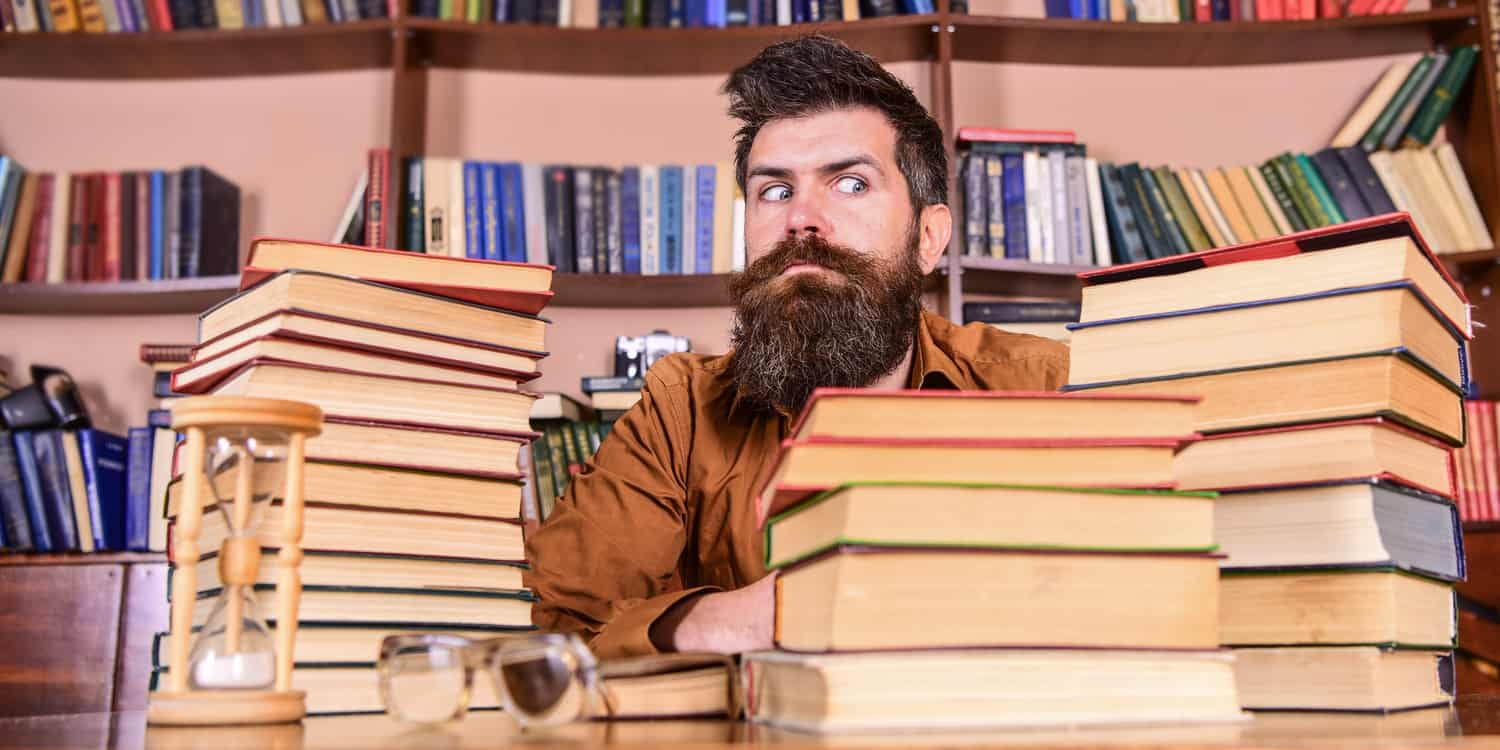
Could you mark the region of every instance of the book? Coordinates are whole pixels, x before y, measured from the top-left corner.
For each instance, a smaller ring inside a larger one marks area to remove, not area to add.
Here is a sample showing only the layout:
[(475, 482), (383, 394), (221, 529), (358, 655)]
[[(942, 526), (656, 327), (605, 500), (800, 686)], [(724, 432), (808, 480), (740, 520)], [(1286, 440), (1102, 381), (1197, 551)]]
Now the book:
[(235, 275), (239, 273), (240, 190), (237, 186), (206, 167), (194, 166), (181, 170), (182, 212), (181, 245), (179, 251), (179, 277), (186, 278)]
[[(420, 590), (469, 590), (485, 592), (516, 592), (525, 588), (522, 579), (526, 565), (517, 562), (353, 553), (308, 552), (297, 569), (303, 585), (322, 587), (382, 588)], [(219, 570), (219, 550), (210, 550), (196, 563), (198, 593), (214, 590), (222, 586)], [(254, 579), (257, 585), (275, 586), (282, 569), (282, 561), (277, 547), (265, 547)], [(311, 659), (299, 652), (299, 661), (326, 661), (326, 659)], [(372, 658), (373, 650), (364, 657)]]
[[(508, 467), (500, 466), (483, 473), (462, 474), (425, 469), (375, 465), (366, 463), (342, 463), (319, 459), (306, 462), (304, 480), (306, 501), (338, 506), (457, 515), (479, 519), (514, 520), (520, 517), (520, 479), (514, 460)], [(184, 489), (181, 474), (175, 476), (167, 489), (166, 516), (175, 517)]]
[(965, 302), (962, 309), (963, 323), (976, 322), (999, 323), (1024, 322), (1077, 322), (1082, 309), (1079, 303), (1060, 301), (1035, 301), (1033, 302)]
[(532, 315), (470, 303), (366, 281), (318, 272), (289, 269), (212, 307), (199, 316), (199, 341), (207, 341), (272, 313), (290, 310), (337, 317), (352, 318), (371, 325), (420, 330), (428, 334), (475, 341), (485, 344), (541, 352), (546, 320)]
[[(379, 624), (352, 623), (333, 625), (317, 623), (300, 624), (292, 642), (298, 674), (302, 667), (323, 667), (337, 665), (373, 667), (382, 641), (387, 635), (411, 635), (434, 632), (433, 628), (400, 628)], [(472, 629), (444, 628), (437, 631), (477, 639), (511, 636), (522, 637), (529, 635), (527, 630), (492, 626)], [(163, 671), (170, 671), (172, 633), (159, 631), (152, 639), (151, 657), (153, 667)], [(218, 562), (211, 559), (212, 565), (199, 564), (200, 570), (215, 570)], [(275, 639), (275, 625), (268, 625), (268, 633)], [(371, 688), (378, 685), (372, 674), (368, 682)], [(262, 557), (263, 565), (275, 556)], [(305, 562), (312, 562), (313, 554)]]
[(1396, 207), (1371, 163), (1369, 156), (1360, 148), (1354, 146), (1335, 150), (1338, 155), (1350, 177), (1364, 204), (1373, 216), (1398, 212)]
[(1421, 104), (1402, 137), (1402, 144), (1409, 147), (1427, 146), (1431, 142), (1437, 130), (1446, 119), (1457, 97), (1467, 82), (1479, 53), (1479, 48), (1474, 45), (1466, 45), (1454, 50), (1451, 58), (1438, 77), (1432, 90)]
[(306, 442), (306, 456), (310, 460), (353, 463), (481, 476), (513, 473), (517, 471), (520, 448), (538, 435), (534, 432), (485, 432), (406, 423), (359, 420), (325, 414), (322, 433)]
[(1387, 150), (1395, 149), (1401, 142), (1409, 127), (1414, 120), (1419, 109), (1435, 89), (1446, 68), (1462, 65), (1462, 56), (1458, 54), (1467, 47), (1461, 47), (1452, 55), (1441, 49), (1431, 53), (1433, 63), (1426, 68), (1407, 98), (1402, 101), (1399, 108), (1382, 138), (1381, 143), (1382, 147)]
[(1414, 92), (1426, 76), (1428, 70), (1434, 67), (1436, 59), (1435, 53), (1427, 53), (1417, 60), (1370, 126), (1361, 137), (1358, 145), (1366, 153), (1374, 152), (1381, 147), (1387, 133), (1392, 127), (1403, 105), (1413, 97)]
[(1144, 553), (1135, 554), (995, 548), (885, 548), (844, 546), (780, 570), (776, 583), (775, 643), (782, 649), (799, 652), (981, 647), (1214, 649), (1219, 643), (1218, 560), (1210, 554)]
[(1377, 479), (1361, 479), (1331, 484), (1294, 487), (1268, 491), (1223, 493), (1215, 503), (1214, 535), (1224, 556), (1223, 570), (1256, 569), (1368, 567), (1394, 568), (1448, 581), (1462, 580), (1466, 572), (1457, 507), (1443, 498)]
[(1476, 250), (1486, 250), (1493, 249), (1494, 243), (1492, 235), (1479, 208), (1462, 166), (1451, 143), (1443, 143), (1433, 148), (1431, 152), (1437, 160), (1440, 171), (1450, 188), (1462, 216), (1464, 225)]
[(1390, 65), (1330, 141), (1330, 148), (1338, 149), (1357, 145), (1364, 134), (1369, 131), (1375, 120), (1386, 107), (1415, 64), (1415, 60), (1398, 60)]
[(255, 396), (299, 400), (317, 404), (326, 412), (355, 419), (396, 422), (410, 422), (463, 429), (494, 431), (526, 431), (530, 427), (527, 418), (534, 395), (513, 389), (402, 377), (378, 376), (347, 370), (280, 361), (251, 360), (214, 388), (214, 395)]
[(53, 551), (77, 551), (81, 549), (78, 520), (75, 512), (71, 482), (68, 475), (65, 443), (69, 440), (68, 433), (60, 429), (44, 429), (34, 433), (34, 451), (32, 455), (41, 491), (42, 521), (48, 529)]
[[(1276, 364), (1191, 376), (1149, 378), (1097, 387), (1098, 392), (1139, 395), (1191, 393), (1202, 397), (1196, 409), (1194, 428), (1203, 434), (1380, 416), (1459, 446), (1465, 439), (1465, 418), (1461, 396), (1452, 384), (1444, 382), (1408, 353), (1396, 350), (1283, 365)], [(1066, 391), (1095, 390), (1089, 386), (1064, 386)]]
[(952, 440), (966, 439), (1063, 440), (1074, 438), (1097, 441), (1147, 439), (1191, 440), (1196, 398), (1167, 396), (1134, 398), (1099, 395), (990, 391), (953, 392), (933, 391), (887, 391), (819, 388), (811, 395), (797, 421), (789, 428), (790, 439), (802, 441), (831, 439)]
[[(496, 626), (530, 629), (530, 608), (535, 598), (528, 592), (481, 591), (472, 589), (407, 589), (350, 587), (346, 586), (328, 587), (305, 585), (301, 589), (298, 605), (298, 623), (383, 623), (418, 626), (424, 623), (440, 623), (444, 626), (462, 629), (478, 626)], [(193, 626), (200, 628), (205, 624), (221, 590), (199, 591), (193, 611)], [(281, 594), (274, 585), (257, 584), (253, 587), (258, 606), (269, 612), (277, 612)]]
[[(1202, 375), (1231, 369), (1302, 362), (1403, 349), (1452, 386), (1463, 389), (1468, 381), (1464, 356), (1464, 337), (1444, 322), (1411, 282), (1401, 281), (1282, 298), (1128, 318), (1072, 324), (1070, 385), (1100, 385), (1153, 377)], [(1154, 354), (1148, 361), (1135, 354), (1148, 349)]]
[(27, 508), (27, 489), (24, 483), (12, 431), (0, 428), (0, 524), (3, 524), (4, 545), (8, 550), (27, 551), (33, 549), (33, 540)]
[(839, 546), (856, 545), (887, 547), (1008, 547), (1026, 549), (1086, 549), (1102, 551), (1214, 551), (1215, 510), (1212, 493), (1053, 488), (1038, 486), (959, 484), (849, 483), (817, 496), (770, 519), (765, 524), (766, 569), (784, 568)]
[(498, 374), (513, 373), (519, 380), (529, 380), (537, 375), (541, 354), (408, 328), (375, 325), (356, 319), (290, 309), (272, 312), (207, 339), (192, 349), (192, 359), (201, 362), (220, 356), (253, 341), (268, 337), (330, 345), (362, 352), (401, 357), (414, 357), (445, 365), (491, 371)]
[(86, 497), (87, 513), (91, 519), (90, 528), (94, 550), (126, 550), (126, 522), (127, 440), (123, 437), (87, 427), (76, 432)]
[(806, 654), (755, 651), (744, 657), (747, 715), (750, 721), (811, 733), (881, 732), (1137, 723), (1230, 722), (1241, 720), (1232, 657), (1220, 652), (999, 649), (991, 650), (928, 650), (892, 653)]
[(534, 421), (545, 420), (587, 421), (593, 418), (588, 408), (565, 394), (554, 392), (539, 394), (532, 407), (530, 419)]
[(284, 270), (295, 269), (366, 279), (390, 286), (414, 290), (482, 305), (535, 314), (541, 310), (551, 298), (552, 271), (550, 267), (511, 262), (478, 262), (435, 254), (414, 253), (292, 240), (261, 238), (253, 241), (240, 288), (247, 289)]
[(513, 390), (540, 373), (525, 374), (511, 371), (452, 366), (422, 358), (370, 353), (331, 344), (272, 336), (253, 339), (209, 358), (200, 359), (172, 373), (171, 390), (180, 394), (200, 394), (210, 392), (216, 384), (251, 361), (277, 361), (329, 367), (366, 374), (440, 381)]
[[(128, 433), (124, 531), (124, 550), (135, 551), (147, 551), (149, 547), (150, 514), (151, 502), (150, 495), (154, 436), (152, 427), (131, 427)], [(5, 446), (0, 446), (0, 452), (4, 451)]]
[(1370, 477), (1386, 478), (1451, 500), (1455, 494), (1454, 468), (1449, 446), (1380, 417), (1367, 418), (1210, 435), (1184, 448), (1174, 464), (1179, 488), (1220, 490), (1268, 488)]
[(30, 430), (14, 430), (9, 433), (15, 453), (21, 496), (24, 503), (24, 515), (31, 534), (31, 548), (37, 552), (50, 552), (61, 549), (61, 539), (54, 547), (54, 538), (48, 522), (46, 506), (47, 502), (42, 485), (42, 477), (37, 457), (36, 433)]
[(1295, 710), (1352, 711), (1384, 713), (1451, 704), (1455, 693), (1451, 652), (1441, 650), (1399, 649), (1368, 646), (1346, 647), (1284, 647), (1244, 648), (1235, 650), (1236, 683), (1241, 701), (1246, 708), (1261, 710), (1291, 709)]
[(1451, 648), (1456, 633), (1453, 594), (1450, 584), (1394, 570), (1354, 569), (1337, 571), (1227, 572), (1222, 576), (1219, 602), (1221, 642), (1234, 646), (1343, 645), (1378, 645), (1435, 648)]

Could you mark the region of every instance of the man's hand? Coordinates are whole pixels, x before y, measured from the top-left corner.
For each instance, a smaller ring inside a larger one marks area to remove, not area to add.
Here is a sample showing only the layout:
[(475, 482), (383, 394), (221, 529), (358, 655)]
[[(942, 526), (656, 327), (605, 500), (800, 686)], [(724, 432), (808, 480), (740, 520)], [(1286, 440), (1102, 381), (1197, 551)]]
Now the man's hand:
[(771, 573), (750, 586), (732, 591), (702, 595), (679, 602), (661, 616), (651, 627), (650, 638), (657, 648), (666, 651), (704, 651), (726, 653), (735, 653), (771, 648), (773, 640), (775, 573)]

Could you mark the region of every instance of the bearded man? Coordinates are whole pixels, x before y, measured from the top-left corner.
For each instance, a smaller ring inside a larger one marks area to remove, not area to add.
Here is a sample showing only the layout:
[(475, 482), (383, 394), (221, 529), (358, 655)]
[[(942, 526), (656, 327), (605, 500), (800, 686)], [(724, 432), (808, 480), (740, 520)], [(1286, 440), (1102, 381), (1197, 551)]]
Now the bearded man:
[(771, 647), (775, 580), (764, 568), (763, 539), (756, 522), (754, 483), (771, 462), (813, 389), (823, 387), (1054, 390), (1067, 381), (1067, 348), (1050, 340), (1001, 332), (980, 324), (960, 327), (921, 309), (922, 278), (938, 264), (952, 231), (943, 133), (909, 88), (869, 57), (825, 36), (811, 36), (772, 45), (729, 77), (730, 115), (742, 123), (736, 137), (736, 178), (746, 197), (747, 268), (730, 285), (735, 310), (730, 353), (720, 356), (673, 354), (650, 369), (640, 402), (621, 418), (546, 521), (528, 540), (528, 584), (539, 597), (532, 619), (543, 630), (579, 632), (601, 658), (688, 649), (735, 652)]

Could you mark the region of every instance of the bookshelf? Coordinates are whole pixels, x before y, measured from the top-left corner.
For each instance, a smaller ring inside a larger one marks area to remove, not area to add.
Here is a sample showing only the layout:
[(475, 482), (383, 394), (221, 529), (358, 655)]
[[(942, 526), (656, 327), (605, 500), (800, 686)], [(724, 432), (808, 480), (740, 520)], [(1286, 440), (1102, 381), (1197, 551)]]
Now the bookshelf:
[[(84, 90), (104, 97), (160, 82), (231, 102), (234, 92), (249, 92), (246, 108), (274, 104), (266, 88), (317, 80), (336, 100), (317, 113), (284, 112), (277, 122), (234, 124), (229, 116), (204, 124), (251, 138), (270, 128), (278, 144), (295, 135), (325, 146), (308, 160), (246, 177), (271, 202), (305, 201), (295, 210), (266, 205), (267, 220), (245, 227), (244, 234), (286, 234), (321, 237), (337, 215), (365, 146), (387, 144), (397, 154), (468, 155), (582, 163), (699, 162), (728, 158), (732, 131), (716, 92), (723, 75), (769, 43), (816, 29), (873, 54), (911, 84), (950, 136), (959, 124), (1098, 128), (1119, 104), (1093, 100), (1084, 83), (1113, 75), (1221, 76), (1232, 89), (1252, 71), (1292, 65), (1300, 74), (1274, 84), (1281, 110), (1321, 106), (1302, 123), (1276, 121), (1277, 127), (1299, 132), (1311, 121), (1330, 130), (1347, 111), (1345, 102), (1317, 102), (1329, 77), (1339, 77), (1339, 96), (1354, 101), (1392, 55), (1415, 53), (1439, 44), (1488, 43), (1492, 21), (1481, 5), (1436, 1), (1438, 7), (1395, 15), (1301, 22), (1182, 24), (1133, 24), (949, 14), (943, 1), (937, 14), (800, 26), (720, 29), (567, 29), (406, 18), (297, 28), (100, 35), (0, 34), (0, 91), (24, 78), (37, 89), (56, 86), (57, 94), (35, 93), (32, 102)], [(636, 277), (559, 274), (553, 303), (554, 339), (580, 351), (558, 352), (539, 388), (576, 392), (577, 377), (605, 372), (612, 335), (662, 328), (693, 335), (696, 350), (713, 351), (725, 344), (729, 317), (724, 276)], [(178, 284), (65, 285), (56, 289), (0, 288), (0, 316), (154, 314), (184, 318), (231, 293), (233, 285), (210, 282), (198, 289)], [(969, 296), (1077, 297), (1076, 267), (950, 255), (928, 282), (943, 313), (956, 319)], [(1500, 236), (1500, 133), (1496, 116), (1495, 62), (1488, 47), (1446, 126), (1492, 230)], [(1249, 161), (1250, 155), (1163, 148), (1176, 133), (1150, 133), (1139, 117), (1171, 121), (1193, 103), (1178, 101), (1126, 114), (1135, 118), (1098, 142), (1101, 159), (1199, 162), (1210, 158)], [(1475, 319), (1500, 319), (1500, 307), (1482, 295), (1500, 252), (1445, 258), (1479, 306)], [(990, 104), (994, 80), (1012, 83), (1033, 73), (1085, 89), (1074, 97), (1053, 92), (1041, 103), (1032, 88), (1012, 87), (1005, 104)], [(1474, 349), (1476, 373), (1500, 372), (1500, 351), (1481, 336)], [(172, 163), (169, 131), (131, 137), (150, 144), (155, 163)], [(1357, 64), (1308, 84), (1299, 72), (1342, 61)], [(1239, 119), (1221, 123), (1223, 141), (1256, 140)], [(249, 159), (240, 148), (240, 163), (215, 167), (237, 182)], [(0, 139), (26, 161), (27, 149), (0, 126)], [(996, 80), (987, 71), (1008, 67), (1029, 73)], [(1279, 118), (1262, 100), (1253, 115)], [(1270, 156), (1260, 136), (1253, 157)], [(1080, 139), (1095, 149), (1095, 137), (1080, 128)], [(354, 130), (336, 142), (329, 129)], [(1246, 96), (1268, 98), (1265, 85)], [(98, 168), (111, 168), (93, 149)], [(144, 330), (138, 340), (164, 337)], [(146, 129), (133, 119), (121, 128)], [(1276, 147), (1308, 148), (1293, 141)]]

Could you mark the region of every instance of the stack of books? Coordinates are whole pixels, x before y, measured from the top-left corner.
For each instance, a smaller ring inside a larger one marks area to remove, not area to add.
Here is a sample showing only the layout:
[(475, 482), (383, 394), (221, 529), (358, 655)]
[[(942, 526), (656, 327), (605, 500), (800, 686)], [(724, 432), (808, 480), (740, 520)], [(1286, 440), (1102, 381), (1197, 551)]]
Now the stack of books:
[(241, 192), (236, 185), (206, 167), (195, 166), (173, 171), (100, 172), (82, 173), (28, 171), (13, 158), (0, 155), (0, 281), (42, 283), (154, 280), (231, 275), (238, 273)]
[(1236, 649), (1239, 692), (1248, 709), (1395, 710), (1450, 702), (1455, 613), (1452, 585), (1466, 572), (1455, 495), (1454, 449), (1465, 442), (1465, 349), (1471, 333), (1467, 301), (1403, 213), (1265, 242), (1084, 275), (1082, 322), (1074, 326), (1069, 391), (1123, 395), (1186, 394), (1202, 396), (1195, 427), (1206, 437), (1181, 451), (1174, 468), (1182, 489), (1218, 490), (1214, 533), (1224, 555), (1220, 639)]
[(1213, 554), (1213, 495), (1174, 491), (1174, 454), (1193, 438), (1195, 398), (1038, 393), (822, 390), (815, 393), (765, 480), (759, 498), (768, 569), (777, 570), (776, 651), (746, 656), (747, 705), (754, 721), (819, 732), (1026, 725), (1234, 720), (1240, 716), (1230, 656), (1218, 651), (1218, 560)]
[[(534, 396), (520, 387), (539, 375), (546, 321), (537, 315), (550, 298), (551, 268), (262, 238), (253, 244), (240, 293), (201, 315), (191, 363), (173, 373), (174, 389), (186, 393), (280, 398), (315, 403), (326, 415), (322, 433), (306, 443), (304, 559), (294, 686), (307, 690), (310, 713), (382, 710), (373, 669), (380, 638), (389, 633), (438, 630), (480, 635), (529, 630), (532, 596), (521, 584), (524, 556), (521, 518), (535, 513), (525, 507), (523, 450), (535, 436), (528, 422)], [(219, 590), (217, 552), (227, 532), (221, 513), (204, 513), (194, 623), (201, 626)], [(279, 504), (264, 509), (259, 535), (265, 549), (256, 592), (262, 615), (274, 613), (281, 520)], [(168, 488), (161, 518), (175, 518), (183, 490), (180, 476)], [(158, 642), (157, 663), (163, 669), (169, 648)]]
[[(737, 186), (732, 163), (693, 165), (636, 165), (619, 168), (415, 157), (393, 161), (388, 149), (372, 149), (367, 169), (357, 182), (333, 238), (337, 242), (469, 258), (552, 264), (561, 272), (657, 275), (726, 273), (744, 268), (744, 199)], [(381, 220), (396, 211), (392, 237)]]

